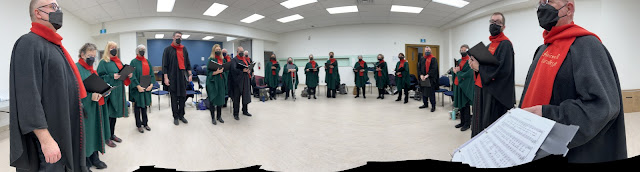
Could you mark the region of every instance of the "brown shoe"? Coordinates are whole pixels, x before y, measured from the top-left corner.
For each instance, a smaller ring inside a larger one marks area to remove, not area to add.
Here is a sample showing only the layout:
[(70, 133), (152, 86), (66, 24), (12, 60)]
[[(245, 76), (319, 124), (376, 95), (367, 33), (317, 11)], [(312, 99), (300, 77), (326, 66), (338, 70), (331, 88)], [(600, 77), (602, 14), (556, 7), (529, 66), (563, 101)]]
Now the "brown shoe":
[(151, 131), (151, 128), (148, 126), (143, 127), (148, 131)]
[(105, 144), (108, 145), (110, 147), (115, 148), (117, 145), (111, 140), (110, 140)]
[(118, 138), (117, 136), (113, 135), (112, 138), (113, 141), (120, 143), (122, 142), (122, 139)]
[(142, 127), (138, 127), (140, 128), (137, 128), (140, 133), (144, 133), (144, 129)]

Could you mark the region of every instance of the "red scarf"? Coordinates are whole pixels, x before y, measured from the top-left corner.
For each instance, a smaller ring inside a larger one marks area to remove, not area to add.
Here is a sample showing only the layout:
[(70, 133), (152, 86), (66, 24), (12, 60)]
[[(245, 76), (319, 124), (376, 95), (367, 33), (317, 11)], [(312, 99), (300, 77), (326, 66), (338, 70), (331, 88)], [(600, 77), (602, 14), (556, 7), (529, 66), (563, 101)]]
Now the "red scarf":
[[(364, 67), (365, 61), (362, 60), (358, 62), (360, 66), (364, 69)], [(359, 71), (359, 76), (363, 76), (363, 74), (364, 72)]]
[[(116, 64), (119, 70), (123, 68), (123, 65), (119, 58), (116, 56), (114, 56), (110, 58), (112, 62), (113, 61)], [(123, 77), (128, 77), (124, 80), (124, 84), (127, 86), (129, 86), (130, 82), (130, 78), (129, 80), (128, 76), (120, 76)]]
[[(335, 58), (331, 58), (329, 59), (330, 61), (331, 66), (332, 65), (336, 62)], [(333, 68), (329, 68), (329, 73), (332, 74), (333, 72)]]
[(426, 72), (424, 72), (428, 74), (429, 72), (431, 61), (434, 57), (434, 56), (430, 54), (429, 56), (425, 56), (426, 59), (425, 64), (425, 68)]
[[(94, 74), (98, 75), (98, 74), (93, 68), (93, 66), (87, 64), (86, 61), (81, 58), (78, 61), (79, 64), (84, 68)], [(104, 99), (104, 97), (101, 97), (99, 100), (99, 105), (103, 105), (105, 104)]]
[[(403, 68), (406, 61), (407, 60), (404, 59), (400, 60), (399, 64), (400, 62), (400, 64), (398, 68), (398, 69)], [(402, 71), (398, 76), (398, 77), (402, 77)]]
[(224, 57), (227, 62), (230, 62), (231, 58), (228, 54), (227, 56)]
[[(250, 58), (248, 57), (243, 57), (237, 56), (235, 57), (243, 61), (245, 64), (246, 65), (248, 66), (250, 61)], [(251, 77), (251, 76), (248, 72), (249, 77)]]
[[(383, 71), (381, 70), (379, 71), (378, 72), (378, 76), (381, 77), (382, 75), (381, 71)], [(386, 63), (384, 61), (384, 60), (380, 60), (378, 64)]]
[(548, 46), (540, 57), (536, 67), (529, 83), (527, 93), (524, 97), (521, 107), (526, 108), (538, 105), (545, 105), (549, 104), (552, 94), (553, 85), (558, 71), (563, 62), (564, 61), (571, 46), (577, 37), (591, 35), (601, 39), (596, 35), (573, 23), (552, 28), (551, 31), (543, 31), (544, 44), (547, 44)]
[(146, 76), (150, 74), (150, 71), (148, 62), (146, 58), (142, 56), (136, 56), (136, 59), (140, 61), (142, 64), (142, 72), (143, 76)]
[[(270, 60), (273, 66), (274, 65), (278, 63), (276, 60)], [(276, 69), (272, 69), (272, 75), (276, 75)]]
[(79, 72), (69, 53), (68, 52), (62, 44), (61, 40), (63, 39), (62, 37), (51, 29), (41, 24), (33, 22), (32, 25), (31, 32), (32, 32), (42, 37), (48, 41), (54, 44), (59, 46), (62, 50), (65, 56), (66, 60), (73, 71), (76, 78), (77, 83), (78, 87), (79, 99), (85, 98), (87, 95), (86, 90)]
[(183, 51), (184, 45), (179, 45), (179, 46), (172, 43), (171, 46), (176, 49), (176, 53), (179, 66), (179, 69), (183, 70), (185, 69), (184, 58), (184, 53)]
[[(459, 64), (459, 70), (461, 70), (469, 59), (471, 57), (467, 56), (464, 56), (466, 57), (462, 57), (461, 62)], [(458, 85), (459, 83), (457, 75), (454, 81), (455, 85)]]

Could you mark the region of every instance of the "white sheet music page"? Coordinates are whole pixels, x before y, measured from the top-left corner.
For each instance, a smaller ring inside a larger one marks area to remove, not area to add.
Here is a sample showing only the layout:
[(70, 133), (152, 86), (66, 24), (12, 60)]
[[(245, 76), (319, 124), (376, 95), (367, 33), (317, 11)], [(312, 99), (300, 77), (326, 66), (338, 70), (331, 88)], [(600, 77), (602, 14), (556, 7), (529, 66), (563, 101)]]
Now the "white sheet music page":
[(454, 155), (452, 161), (464, 163), (474, 167), (485, 168), (499, 168), (510, 167), (530, 162), (534, 159), (536, 153), (553, 127), (554, 121), (541, 117), (521, 109), (512, 109), (477, 136), (461, 148)]

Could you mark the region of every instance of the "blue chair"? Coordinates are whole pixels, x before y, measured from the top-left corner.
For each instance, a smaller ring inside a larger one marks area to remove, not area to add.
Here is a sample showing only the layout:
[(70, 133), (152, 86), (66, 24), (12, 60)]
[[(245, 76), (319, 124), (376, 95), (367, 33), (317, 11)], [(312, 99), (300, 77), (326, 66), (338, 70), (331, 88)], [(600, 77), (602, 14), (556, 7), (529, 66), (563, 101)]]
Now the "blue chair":
[(447, 91), (443, 93), (445, 96), (450, 96), (448, 97), (452, 98), (454, 94), (453, 95), (453, 91)]
[(372, 83), (370, 81), (366, 81), (366, 83), (364, 84), (369, 85), (369, 90), (371, 94), (372, 92)]
[[(190, 97), (192, 97), (192, 102), (195, 102), (197, 103), (198, 99), (198, 95), (201, 95), (202, 93), (203, 92), (194, 89), (194, 85), (193, 82), (189, 82), (190, 85), (189, 86), (186, 91), (187, 98)], [(194, 100), (195, 98), (195, 101)]]
[[(444, 96), (447, 95), (443, 93), (445, 93), (451, 89), (451, 84), (448, 76), (443, 76), (439, 78), (439, 80), (440, 86), (444, 87), (448, 87), (450, 89), (440, 89), (440, 88), (435, 90), (436, 93), (441, 93), (441, 97), (442, 107), (444, 107)], [(453, 95), (453, 92), (450, 94)]]
[(153, 90), (157, 90), (156, 91), (152, 91), (151, 93), (158, 96), (158, 107), (160, 111), (160, 96), (162, 95), (166, 95), (170, 93), (168, 91), (160, 90), (160, 84), (159, 86), (158, 82), (153, 82)]

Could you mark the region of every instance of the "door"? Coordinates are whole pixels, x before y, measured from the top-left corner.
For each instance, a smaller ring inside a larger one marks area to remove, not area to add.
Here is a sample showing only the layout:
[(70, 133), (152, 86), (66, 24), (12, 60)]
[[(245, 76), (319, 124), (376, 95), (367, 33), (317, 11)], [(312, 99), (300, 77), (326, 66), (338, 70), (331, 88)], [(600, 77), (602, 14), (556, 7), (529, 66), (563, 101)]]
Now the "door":
[(417, 76), (417, 63), (419, 62), (419, 58), (418, 53), (419, 55), (418, 48), (414, 47), (407, 47), (406, 53), (405, 56), (406, 59), (409, 64), (410, 74)]

